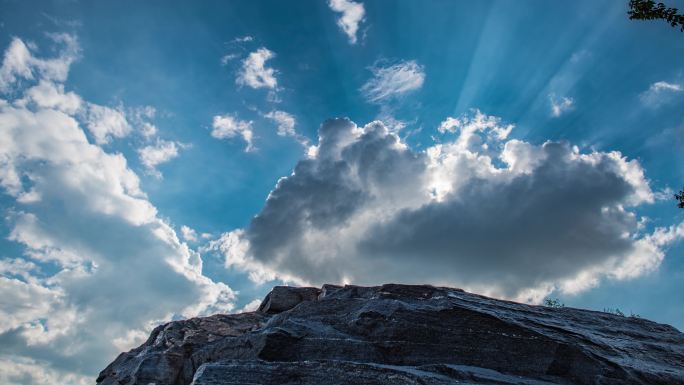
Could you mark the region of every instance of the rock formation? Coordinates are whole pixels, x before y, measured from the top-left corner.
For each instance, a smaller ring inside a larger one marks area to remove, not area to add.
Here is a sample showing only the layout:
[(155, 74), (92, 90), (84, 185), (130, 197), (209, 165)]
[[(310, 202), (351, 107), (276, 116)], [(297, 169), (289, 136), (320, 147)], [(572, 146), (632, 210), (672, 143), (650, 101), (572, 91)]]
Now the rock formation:
[(214, 316), (171, 322), (157, 327), (143, 345), (121, 355), (100, 374), (96, 383), (103, 385), (123, 385), (332, 384), (680, 384), (684, 384), (684, 335), (673, 327), (642, 319), (580, 309), (534, 306), (493, 299), (451, 288), (388, 284), (374, 287), (325, 285), (321, 288), (274, 287), (256, 312)]

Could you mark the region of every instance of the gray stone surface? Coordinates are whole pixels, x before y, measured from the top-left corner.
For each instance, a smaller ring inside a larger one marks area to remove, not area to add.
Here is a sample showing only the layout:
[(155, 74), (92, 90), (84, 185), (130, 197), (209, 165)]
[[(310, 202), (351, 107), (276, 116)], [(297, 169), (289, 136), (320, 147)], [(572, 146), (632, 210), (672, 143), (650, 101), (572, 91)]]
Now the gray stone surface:
[(317, 299), (321, 292), (321, 289), (313, 287), (305, 287), (299, 288), (284, 286), (275, 286), (272, 290), (261, 303), (258, 309), (259, 312), (270, 314), (274, 314), (289, 310), (293, 308), (303, 301), (312, 301)]
[(465, 384), (498, 384), (547, 385), (552, 383), (527, 379), (516, 376), (505, 375), (495, 371), (479, 368), (451, 365), (396, 366), (368, 363), (359, 363), (344, 361), (269, 362), (260, 360), (254, 361), (228, 360), (215, 363), (209, 363), (201, 366), (196, 375), (193, 385), (262, 384), (260, 385), (311, 384), (342, 385), (352, 384), (377, 385), (389, 384), (398, 385), (430, 385)]
[(637, 384), (684, 384), (684, 335), (672, 327), (645, 320), (580, 309), (533, 306), (493, 299), (449, 288), (388, 284), (374, 287), (324, 285), (323, 289), (311, 288), (276, 287), (264, 300), (257, 312), (232, 315), (222, 315), (172, 322), (156, 328), (142, 346), (122, 354), (99, 375), (98, 385), (139, 385), (310, 384)]

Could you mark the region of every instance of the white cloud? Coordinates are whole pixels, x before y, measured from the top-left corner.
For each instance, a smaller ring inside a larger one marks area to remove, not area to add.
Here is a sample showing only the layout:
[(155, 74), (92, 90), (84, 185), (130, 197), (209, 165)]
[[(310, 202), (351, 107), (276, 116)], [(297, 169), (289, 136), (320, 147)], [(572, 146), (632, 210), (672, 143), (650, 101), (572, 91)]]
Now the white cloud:
[(0, 383), (7, 385), (48, 384), (73, 385), (92, 385), (93, 379), (87, 376), (70, 373), (50, 368), (50, 362), (40, 361), (25, 357), (20, 357), (13, 355), (2, 355), (0, 358)]
[(66, 80), (70, 66), (78, 57), (80, 50), (77, 39), (74, 36), (66, 34), (52, 34), (48, 35), (55, 43), (60, 44), (62, 48), (59, 52), (59, 56), (54, 58), (46, 59), (39, 58), (33, 55), (31, 48), (20, 39), (16, 37), (12, 39), (10, 45), (4, 54), (2, 66), (0, 69), (0, 92), (8, 92), (15, 83), (21, 79), (28, 80), (32, 80), (38, 78), (45, 81), (62, 82)]
[(140, 126), (140, 131), (143, 136), (147, 138), (149, 138), (153, 137), (157, 134), (158, 130), (156, 126), (154, 124), (147, 122), (143, 122)]
[(256, 89), (261, 88), (276, 89), (277, 85), (277, 80), (275, 77), (275, 69), (264, 66), (267, 61), (275, 57), (274, 53), (266, 48), (262, 47), (248, 55), (248, 57), (243, 60), (242, 67), (237, 76), (236, 81), (237, 85), (245, 85)]
[(37, 269), (37, 265), (34, 263), (21, 258), (7, 258), (3, 259), (0, 259), (0, 275), (9, 278), (17, 277), (22, 279), (24, 281), (28, 280), (34, 270), (35, 271)]
[[(33, 98), (30, 84), (9, 81), (16, 99), (0, 105), (0, 185), (7, 198), (15, 200), (3, 208), (5, 220), (11, 231), (7, 239), (24, 252), (22, 258), (2, 259), (0, 266), (0, 294), (4, 299), (0, 309), (0, 382), (80, 384), (87, 375), (89, 380), (124, 348), (122, 344), (138, 342), (134, 336), (145, 334), (155, 323), (181, 316), (186, 317), (232, 310), (235, 294), (226, 284), (214, 282), (202, 274), (202, 258), (179, 239), (171, 227), (157, 215), (157, 210), (141, 189), (139, 177), (129, 168), (124, 155), (109, 153), (88, 140), (73, 108), (55, 98), (35, 98), (35, 106), (20, 102)], [(59, 96), (69, 95), (60, 81), (64, 81), (69, 68), (55, 64), (46, 65), (43, 59), (33, 58), (26, 62), (34, 83), (46, 85)], [(101, 143), (121, 130), (96, 129)], [(23, 42), (14, 40), (11, 46), (26, 46)], [(64, 41), (76, 41), (72, 38), (60, 37)], [(22, 73), (11, 70), (3, 73)]]
[(213, 117), (212, 130), (211, 134), (214, 138), (221, 139), (229, 139), (237, 136), (241, 136), (247, 145), (244, 152), (249, 152), (255, 149), (252, 142), (253, 136), (252, 126), (253, 122), (240, 120), (236, 116), (229, 114), (219, 115)]
[(158, 128), (154, 124), (149, 121), (155, 117), (157, 112), (153, 106), (139, 106), (128, 109), (127, 117), (133, 124), (144, 138), (149, 139), (153, 138), (158, 132)]
[(275, 110), (263, 115), (277, 123), (277, 134), (280, 136), (296, 136), (295, 126), (296, 122), (294, 116), (284, 111)]
[(240, 55), (233, 53), (229, 54), (227, 54), (221, 57), (221, 63), (222, 65), (226, 65), (231, 61), (239, 57)]
[(355, 44), (357, 41), (357, 34), (359, 25), (364, 19), (365, 11), (363, 3), (351, 1), (352, 0), (330, 0), (328, 3), (330, 8), (335, 12), (343, 14), (337, 19), (337, 24), (348, 37), (351, 44)]
[(672, 97), (676, 94), (684, 91), (684, 89), (681, 84), (675, 83), (671, 83), (664, 81), (659, 81), (650, 85), (649, 89), (640, 94), (641, 101), (648, 107), (656, 108), (671, 101)]
[(552, 93), (549, 96), (549, 101), (551, 109), (551, 115), (554, 117), (559, 117), (566, 112), (572, 110), (574, 107), (574, 102), (573, 98), (569, 97), (559, 97)]
[(515, 126), (511, 124), (503, 124), (500, 118), (484, 114), (479, 109), (474, 109), (468, 114), (464, 114), (458, 118), (448, 117), (439, 125), (438, 130), (441, 133), (454, 133), (458, 131), (459, 135), (452, 145), (462, 150), (473, 151), (478, 152), (487, 151), (492, 142), (500, 142), (506, 139)]
[(434, 145), (421, 152), (412, 150), (379, 121), (360, 127), (345, 119), (328, 120), (320, 127), (318, 146), (296, 165), (292, 174), (279, 180), (269, 195), (261, 212), (243, 229), (232, 230), (209, 245), (224, 254), (226, 266), (247, 272), (254, 281), (261, 282), (277, 278), (313, 284), (348, 281), (358, 284), (396, 281), (456, 286), (491, 295), (538, 302), (553, 289), (572, 294), (593, 287), (605, 279), (623, 280), (646, 274), (659, 266), (668, 245), (684, 236), (683, 225), (645, 235), (635, 208), (653, 202), (655, 197), (639, 163), (616, 152), (583, 152), (567, 143), (547, 142), (540, 145), (507, 138), (514, 126), (474, 109), (468, 114), (444, 121), (441, 131), (459, 134), (451, 141)]
[(31, 62), (34, 60), (28, 48), (23, 41), (17, 38), (13, 38), (9, 46), (4, 55), (2, 67), (0, 67), (0, 90), (5, 91), (19, 78), (32, 79), (33, 75), (31, 67)]
[(681, 85), (677, 84), (669, 83), (664, 81), (660, 81), (655, 83), (650, 86), (649, 91), (659, 92), (666, 91), (680, 92), (682, 89)]
[(390, 99), (399, 97), (421, 88), (424, 82), (425, 78), (424, 68), (415, 61), (411, 60), (387, 66), (375, 66), (371, 68), (373, 76), (361, 89), (362, 92), (369, 101), (376, 103), (384, 102)]
[(96, 144), (102, 145), (110, 142), (112, 138), (122, 138), (130, 134), (132, 129), (126, 118), (125, 114), (121, 108), (116, 109), (91, 103), (88, 103), (88, 110), (86, 120), (87, 127), (93, 136)]
[(248, 303), (240, 309), (235, 312), (237, 314), (247, 312), (252, 312), (257, 310), (260, 305), (262, 301), (262, 300), (257, 298), (252, 301)]
[(4, 298), (0, 312), (0, 333), (6, 332), (20, 325), (29, 324), (33, 321), (42, 318), (52, 310), (52, 304), (62, 300), (63, 294), (58, 291), (40, 285), (36, 283), (26, 282), (19, 279), (12, 279), (0, 276), (0, 295)]
[(249, 35), (244, 35), (246, 36), (238, 37), (235, 38), (230, 42), (235, 43), (241, 43), (250, 42), (254, 40), (254, 38), (253, 37)]
[(263, 116), (273, 121), (277, 124), (277, 135), (281, 136), (294, 138), (298, 143), (306, 149), (310, 144), (309, 138), (298, 133), (295, 129), (296, 121), (294, 116), (284, 111), (275, 110), (263, 115)]
[(162, 178), (162, 174), (158, 171), (156, 167), (161, 164), (165, 163), (177, 157), (179, 148), (184, 146), (173, 141), (157, 140), (156, 144), (143, 147), (138, 150), (139, 157), (141, 162), (145, 167), (148, 173), (158, 178)]
[(409, 122), (403, 120), (397, 119), (391, 115), (378, 116), (378, 120), (382, 121), (383, 123), (391, 132), (398, 133), (409, 125)]
[(75, 114), (81, 107), (82, 101), (80, 97), (73, 92), (65, 92), (63, 84), (58, 84), (45, 80), (41, 80), (37, 85), (30, 88), (26, 91), (27, 100), (34, 102), (39, 107), (59, 110), (69, 114)]
[[(375, 119), (381, 121), (391, 132), (398, 133), (408, 126), (416, 123), (418, 119), (413, 119), (412, 121), (408, 121), (396, 118), (394, 110), (391, 106), (387, 105), (381, 105), (380, 110), (378, 114)], [(408, 132), (406, 135), (410, 136), (413, 132)], [(413, 131), (414, 134), (417, 131)]]
[(197, 232), (193, 229), (185, 225), (181, 225), (181, 233), (184, 240), (188, 242), (195, 242), (199, 239), (198, 238)]

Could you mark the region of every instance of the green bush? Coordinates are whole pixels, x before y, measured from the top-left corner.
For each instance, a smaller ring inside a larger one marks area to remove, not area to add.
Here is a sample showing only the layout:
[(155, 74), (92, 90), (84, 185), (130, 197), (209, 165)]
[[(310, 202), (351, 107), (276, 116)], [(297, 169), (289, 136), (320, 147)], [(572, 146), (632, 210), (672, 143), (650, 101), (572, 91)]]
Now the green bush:
[(551, 299), (547, 298), (543, 302), (545, 306), (553, 308), (562, 308), (566, 306), (557, 299)]

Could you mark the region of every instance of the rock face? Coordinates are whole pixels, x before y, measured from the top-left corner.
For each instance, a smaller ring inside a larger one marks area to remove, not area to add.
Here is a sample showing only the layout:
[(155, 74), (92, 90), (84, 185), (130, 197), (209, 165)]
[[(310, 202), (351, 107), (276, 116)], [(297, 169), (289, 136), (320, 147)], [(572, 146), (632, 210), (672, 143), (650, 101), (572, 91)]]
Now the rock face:
[(375, 287), (325, 285), (321, 288), (275, 287), (256, 312), (214, 316), (173, 322), (157, 327), (142, 346), (122, 354), (100, 373), (96, 383), (103, 385), (120, 385), (339, 384), (684, 384), (684, 335), (672, 327), (641, 319), (579, 309), (533, 306), (493, 299), (450, 288), (388, 284)]

